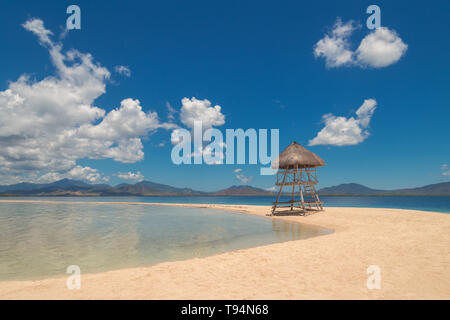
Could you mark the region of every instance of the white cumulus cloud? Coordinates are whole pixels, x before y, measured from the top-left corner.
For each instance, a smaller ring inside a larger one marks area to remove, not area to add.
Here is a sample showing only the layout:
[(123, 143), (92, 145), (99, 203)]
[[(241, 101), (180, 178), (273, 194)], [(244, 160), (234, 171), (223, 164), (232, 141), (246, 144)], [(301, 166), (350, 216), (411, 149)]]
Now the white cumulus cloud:
[(166, 106), (167, 108), (168, 114), (167, 116), (169, 120), (175, 120), (175, 115), (177, 112), (177, 110), (173, 108), (169, 102), (166, 102)]
[(40, 19), (31, 19), (27, 21), (22, 25), (26, 30), (33, 32), (36, 36), (37, 35), (42, 44), (47, 44), (52, 45), (52, 41), (50, 40), (50, 36), (54, 34), (49, 30), (44, 27), (44, 22)]
[(121, 65), (117, 65), (119, 66), (115, 66), (115, 68), (114, 68), (116, 72), (127, 77), (130, 77), (131, 75), (131, 69), (130, 71), (129, 67)]
[(221, 111), (221, 106), (217, 105), (216, 104), (213, 108), (210, 101), (206, 99), (202, 100), (199, 100), (194, 97), (192, 99), (186, 98), (182, 98), (182, 106), (180, 112), (180, 119), (183, 124), (189, 128), (194, 128), (194, 121), (201, 121), (204, 129), (210, 128), (214, 126), (222, 126), (225, 122), (225, 117)]
[(117, 177), (121, 179), (126, 180), (137, 182), (140, 182), (144, 180), (145, 178), (139, 171), (135, 173), (131, 172), (127, 172), (125, 173), (119, 172), (117, 175)]
[(450, 176), (450, 170), (447, 169), (449, 168), (447, 164), (443, 164), (440, 169), (441, 169), (443, 177), (444, 176)]
[(380, 27), (365, 37), (361, 42), (356, 52), (356, 59), (359, 64), (363, 66), (367, 66), (377, 68), (385, 67), (395, 63), (404, 55), (408, 47), (397, 34), (395, 31), (392, 31), (385, 27)]
[(359, 47), (353, 51), (350, 47), (350, 36), (356, 28), (351, 20), (345, 24), (338, 18), (333, 29), (315, 44), (313, 52), (316, 58), (321, 57), (325, 59), (326, 66), (330, 68), (344, 66), (353, 66), (379, 68), (388, 66), (393, 64), (400, 60), (407, 50), (408, 46), (401, 39), (396, 32), (386, 27), (381, 27), (374, 30), (364, 37), (360, 43)]
[(315, 138), (309, 141), (309, 146), (320, 145), (332, 145), (341, 146), (358, 144), (364, 141), (370, 134), (368, 128), (371, 118), (376, 108), (377, 102), (373, 99), (366, 99), (364, 102), (356, 112), (356, 117), (347, 118), (334, 116), (333, 114), (327, 114), (322, 117), (325, 123), (325, 127), (319, 132)]
[[(225, 122), (225, 117), (221, 110), (221, 106), (218, 105), (212, 106), (210, 101), (206, 99), (202, 100), (199, 100), (194, 97), (192, 99), (186, 98), (182, 98), (182, 106), (179, 113), (180, 120), (184, 126), (193, 130), (195, 122), (200, 121), (202, 124), (202, 129), (205, 130), (217, 126), (222, 126)], [(176, 127), (171, 134), (171, 144), (179, 144), (182, 140), (181, 129), (170, 123)], [(174, 120), (174, 116), (177, 112), (168, 102), (167, 106), (169, 113), (169, 119)], [(194, 155), (199, 151), (194, 151)], [(203, 151), (199, 150), (200, 154)]]
[(180, 129), (176, 129), (171, 132), (171, 143), (173, 144), (177, 144), (181, 143), (183, 139), (183, 134), (182, 136), (181, 131)]
[(242, 169), (235, 169), (234, 172), (235, 176), (240, 182), (240, 183), (245, 185), (249, 183), (253, 180), (253, 177), (251, 176), (246, 176), (243, 172), (242, 174)]
[[(39, 19), (32, 19), (23, 24), (24, 28), (37, 35), (41, 44), (49, 50), (50, 57), (57, 74), (48, 76), (40, 80), (32, 80), (26, 75), (22, 75), (15, 81), (10, 82), (6, 90), (0, 92), (0, 177), (6, 182), (14, 182), (22, 180), (38, 179), (45, 174), (73, 175), (81, 171), (77, 166), (77, 160), (82, 158), (97, 159), (109, 158), (121, 162), (135, 162), (143, 159), (144, 155), (141, 138), (160, 128), (171, 129), (175, 125), (160, 122), (155, 112), (144, 112), (139, 100), (125, 99), (121, 102), (119, 107), (107, 113), (105, 109), (96, 106), (93, 101), (106, 92), (106, 83), (110, 76), (110, 71), (96, 63), (91, 55), (73, 50), (63, 52), (61, 44), (53, 42), (50, 37), (52, 33), (44, 27), (43, 21)], [(93, 179), (92, 173), (86, 180)]]
[(336, 22), (332, 31), (324, 36), (325, 37), (317, 42), (314, 48), (314, 53), (315, 57), (321, 57), (325, 58), (327, 68), (328, 67), (337, 67), (353, 63), (353, 52), (349, 49), (350, 45), (348, 39), (352, 32), (354, 31), (355, 27), (352, 21), (343, 24), (339, 18)]
[(109, 181), (109, 177), (103, 175), (96, 169), (92, 168), (88, 166), (84, 167), (78, 165), (70, 170), (64, 173), (53, 172), (49, 172), (39, 177), (38, 182), (53, 182), (65, 178), (80, 180), (90, 183), (100, 183)]
[(105, 177), (95, 169), (88, 167), (89, 166), (84, 167), (77, 165), (77, 166), (71, 169), (68, 173), (69, 176), (74, 179), (87, 181), (91, 183), (107, 182), (109, 179), (109, 177)]

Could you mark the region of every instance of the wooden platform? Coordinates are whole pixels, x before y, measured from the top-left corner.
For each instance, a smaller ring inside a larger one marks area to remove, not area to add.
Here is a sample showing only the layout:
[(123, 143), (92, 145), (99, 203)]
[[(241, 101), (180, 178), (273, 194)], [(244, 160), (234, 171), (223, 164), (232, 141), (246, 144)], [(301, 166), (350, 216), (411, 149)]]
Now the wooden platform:
[(292, 201), (280, 202), (272, 202), (272, 205), (278, 205), (276, 206), (287, 204), (292, 205), (290, 204), (300, 203), (308, 205), (314, 204), (322, 204), (325, 202), (321, 201), (309, 201), (293, 200), (295, 201), (290, 200)]

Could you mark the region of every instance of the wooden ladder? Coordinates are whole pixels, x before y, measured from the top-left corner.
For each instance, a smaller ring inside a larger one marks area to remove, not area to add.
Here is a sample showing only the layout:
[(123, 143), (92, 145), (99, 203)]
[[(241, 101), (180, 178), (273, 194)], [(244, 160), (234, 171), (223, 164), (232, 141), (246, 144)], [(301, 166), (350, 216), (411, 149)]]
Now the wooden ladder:
[(304, 191), (304, 196), (309, 197), (313, 199), (313, 201), (309, 202), (305, 202), (305, 204), (309, 206), (311, 208), (314, 204), (318, 210), (322, 210), (322, 206), (318, 196), (317, 192), (312, 184), (305, 184), (303, 185)]

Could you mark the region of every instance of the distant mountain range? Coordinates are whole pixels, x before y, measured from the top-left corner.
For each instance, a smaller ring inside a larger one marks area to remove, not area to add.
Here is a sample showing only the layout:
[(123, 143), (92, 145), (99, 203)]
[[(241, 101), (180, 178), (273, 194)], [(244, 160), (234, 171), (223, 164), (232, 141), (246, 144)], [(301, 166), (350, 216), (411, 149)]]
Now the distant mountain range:
[(180, 188), (148, 181), (144, 181), (133, 184), (122, 183), (116, 186), (112, 186), (105, 184), (90, 184), (77, 180), (63, 179), (52, 183), (44, 184), (22, 183), (10, 185), (0, 185), (0, 196), (12, 195), (17, 196), (112, 196), (251, 196), (272, 195), (272, 192), (249, 186), (235, 186), (214, 192), (204, 192), (195, 190), (188, 188)]
[[(103, 184), (90, 184), (80, 181), (67, 179), (63, 179), (52, 183), (45, 184), (23, 183), (8, 185), (0, 185), (0, 196), (5, 196), (9, 195), (18, 196), (268, 196), (273, 195), (273, 192), (247, 185), (235, 186), (226, 189), (213, 192), (207, 192), (199, 191), (188, 188), (180, 188), (148, 181), (144, 181), (133, 184), (129, 184), (125, 183), (114, 186)], [(445, 182), (416, 188), (392, 190), (382, 190), (372, 189), (356, 183), (343, 184), (331, 187), (323, 188), (318, 191), (320, 195), (337, 196), (343, 196), (347, 195), (356, 196), (376, 196), (399, 195), (428, 196), (450, 196), (450, 182)]]
[(229, 188), (215, 192), (211, 193), (211, 195), (216, 196), (238, 196), (242, 195), (249, 196), (256, 196), (273, 195), (273, 192), (258, 188), (246, 185), (242, 185), (240, 186), (233, 186)]
[(450, 182), (444, 182), (442, 183), (432, 184), (421, 187), (415, 188), (400, 189), (392, 190), (384, 190), (372, 189), (362, 185), (354, 183), (342, 184), (335, 186), (319, 189), (319, 195), (341, 196), (348, 195), (375, 196), (392, 195), (396, 195), (400, 196), (404, 195), (417, 196), (450, 196)]

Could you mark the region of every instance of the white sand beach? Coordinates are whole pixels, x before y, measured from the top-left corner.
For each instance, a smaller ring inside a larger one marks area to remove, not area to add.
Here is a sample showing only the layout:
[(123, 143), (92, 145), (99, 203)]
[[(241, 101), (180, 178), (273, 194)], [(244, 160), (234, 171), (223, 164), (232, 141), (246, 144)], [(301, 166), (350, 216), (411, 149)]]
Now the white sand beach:
[[(202, 258), (162, 263), (154, 266), (124, 269), (94, 274), (83, 274), (81, 290), (68, 290), (66, 286), (66, 276), (35, 281), (12, 281), (0, 282), (0, 299), (450, 299), (450, 215), (446, 214), (408, 210), (363, 208), (325, 207), (325, 211), (304, 217), (298, 216), (267, 217), (269, 219), (284, 219), (322, 226), (336, 230), (332, 234), (301, 240), (291, 241), (235, 251)], [(174, 204), (158, 203), (158, 205), (168, 205), (192, 207), (203, 207), (235, 211), (258, 215), (266, 215), (271, 209), (265, 206), (199, 204)], [(371, 264), (381, 268), (381, 289), (367, 289), (366, 282), (369, 276), (366, 271)], [(5, 201), (25, 201), (21, 200), (0, 200)]]

